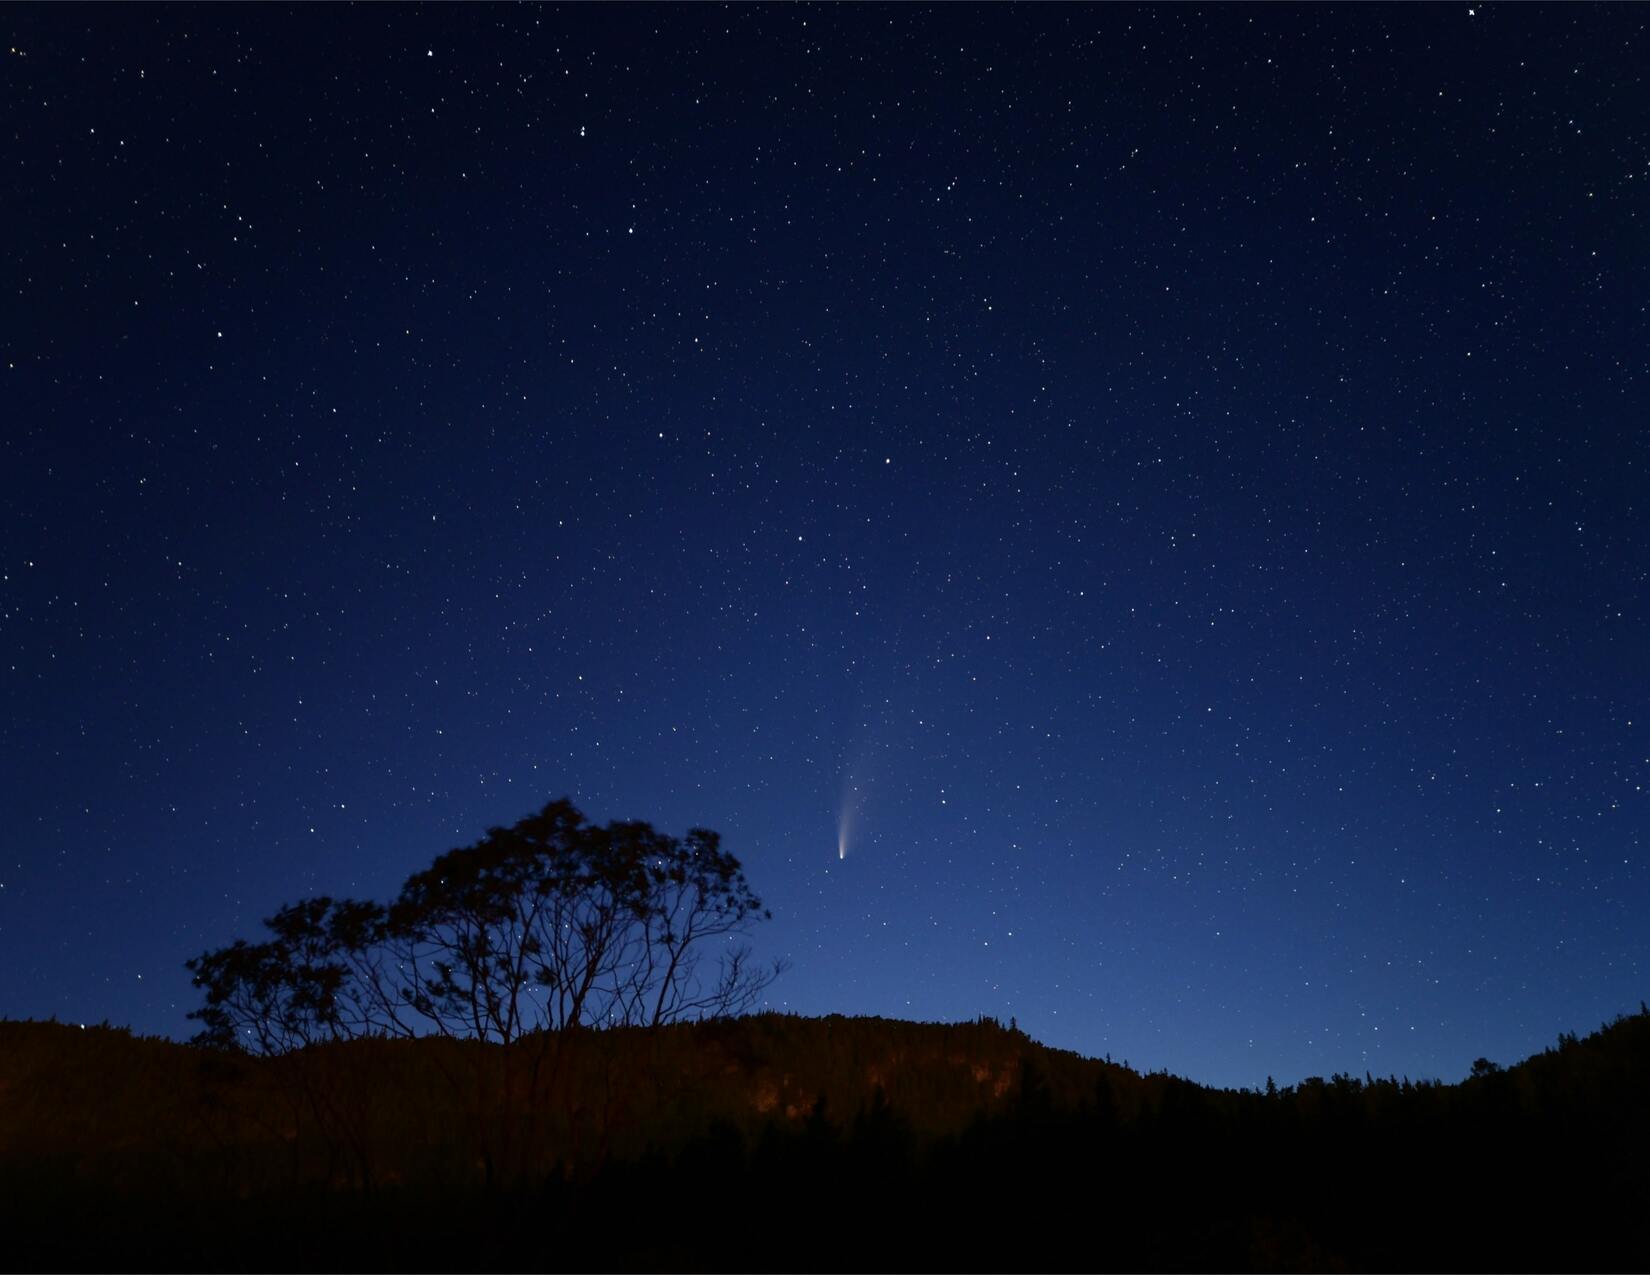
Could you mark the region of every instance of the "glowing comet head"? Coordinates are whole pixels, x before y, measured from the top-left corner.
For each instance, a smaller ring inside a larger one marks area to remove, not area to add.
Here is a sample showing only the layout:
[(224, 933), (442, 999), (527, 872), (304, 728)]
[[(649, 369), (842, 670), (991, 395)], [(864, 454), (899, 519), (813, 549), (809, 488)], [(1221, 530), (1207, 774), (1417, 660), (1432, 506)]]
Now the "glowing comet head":
[(852, 810), (845, 807), (839, 812), (838, 823), (838, 861), (845, 860), (849, 841), (852, 821)]

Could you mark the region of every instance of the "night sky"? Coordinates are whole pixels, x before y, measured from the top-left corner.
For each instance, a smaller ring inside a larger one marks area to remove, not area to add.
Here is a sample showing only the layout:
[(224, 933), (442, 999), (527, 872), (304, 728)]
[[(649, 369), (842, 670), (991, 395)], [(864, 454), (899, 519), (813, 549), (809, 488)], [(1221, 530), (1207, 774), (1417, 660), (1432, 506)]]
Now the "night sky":
[(1345, 1071), (1458, 1079), (1479, 1054), (1508, 1063), (1650, 997), (1650, 9), (1457, 5), (1386, 7), (6, 8), (0, 203), (0, 1012), (188, 1035), (188, 959), (308, 893), (386, 896), (436, 855), (567, 794), (591, 817), (719, 829), (774, 913), (757, 951), (791, 960), (770, 1007), (945, 1021), (992, 1014), (1051, 1044), (1230, 1086)]

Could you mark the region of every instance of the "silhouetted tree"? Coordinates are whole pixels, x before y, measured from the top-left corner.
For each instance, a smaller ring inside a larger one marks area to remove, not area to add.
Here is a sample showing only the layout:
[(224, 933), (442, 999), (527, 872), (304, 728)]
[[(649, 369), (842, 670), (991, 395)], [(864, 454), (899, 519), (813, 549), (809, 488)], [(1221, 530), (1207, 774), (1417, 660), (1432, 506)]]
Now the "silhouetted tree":
[(564, 798), (506, 828), (493, 828), (475, 845), (449, 851), (408, 880), (390, 905), (322, 897), (284, 907), (265, 922), (269, 938), (209, 951), (187, 963), (206, 1002), (190, 1016), (204, 1024), (198, 1042), (284, 1058), (321, 1043), (364, 1037), (436, 1035), (505, 1046), (532, 1045), (523, 1056), (509, 1047), (499, 1057), (468, 1054), (470, 1094), (489, 1180), (501, 1158), (523, 1159), (535, 1136), (536, 1120), (563, 1073), (566, 1035), (577, 1028), (649, 1026), (736, 1014), (749, 1009), (784, 967), (755, 965), (746, 946), (731, 942), (769, 914), (716, 833), (698, 828), (677, 839), (638, 821), (592, 825)]
[(382, 996), (382, 981), (375, 973), (385, 911), (377, 904), (319, 897), (283, 907), (263, 923), (271, 936), (259, 944), (240, 940), (187, 961), (194, 985), (205, 993), (205, 1004), (188, 1016), (204, 1024), (195, 1042), (265, 1055), (282, 1054), (311, 1045), (365, 1035), (410, 1033)]
[(428, 1033), (507, 1044), (529, 1033), (598, 1026), (647, 1025), (735, 1014), (748, 1009), (782, 969), (751, 964), (748, 946), (726, 946), (709, 962), (707, 949), (770, 916), (715, 832), (693, 828), (684, 839), (661, 834), (642, 821), (593, 826), (564, 798), (508, 828), (492, 828), (478, 844), (448, 852), (408, 880), (391, 905), (320, 897), (284, 907), (264, 923), (271, 936), (263, 942), (238, 941), (187, 962), (206, 1003), (190, 1015), (203, 1023), (200, 1042), (274, 1055), (315, 1043), (371, 1035), (409, 1036)]
[(696, 828), (679, 840), (638, 821), (592, 827), (565, 798), (507, 829), (493, 828), (478, 845), (449, 852), (407, 882), (382, 931), (396, 960), (393, 965), (403, 1002), (436, 1032), (507, 1043), (528, 1032), (615, 1025), (656, 1026), (686, 1018), (726, 1016), (749, 1008), (779, 970), (751, 966), (748, 947), (724, 949), (711, 973), (702, 968), (707, 944), (737, 934), (767, 915), (735, 858), (722, 849), (716, 833)]
[[(372, 1185), (373, 1163), (366, 1128), (366, 1079), (335, 1063), (319, 1064), (308, 1048), (366, 1034), (379, 1025), (372, 988), (360, 975), (362, 962), (372, 960), (369, 936), (376, 934), (383, 910), (373, 905), (319, 898), (284, 907), (264, 923), (271, 936), (263, 943), (240, 941), (187, 962), (196, 983), (206, 994), (206, 1004), (190, 1016), (204, 1023), (196, 1041), (272, 1057), (279, 1061), (277, 1075), (291, 1102), (294, 1124), (310, 1118), (331, 1151), (335, 1165), (344, 1157), (363, 1187)], [(294, 1141), (295, 1169), (299, 1147)]]

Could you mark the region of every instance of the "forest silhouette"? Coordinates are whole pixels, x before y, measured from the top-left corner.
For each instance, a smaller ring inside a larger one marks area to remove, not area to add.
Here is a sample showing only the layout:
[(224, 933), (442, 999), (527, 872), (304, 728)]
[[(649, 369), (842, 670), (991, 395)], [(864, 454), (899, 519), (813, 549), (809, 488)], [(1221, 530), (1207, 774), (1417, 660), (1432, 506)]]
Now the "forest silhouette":
[(210, 1269), (789, 1269), (1506, 1270), (1650, 1268), (1650, 1186), (1642, 1167), (1650, 1122), (1650, 1010), (1616, 1020), (1506, 1069), (1480, 1058), (1461, 1084), (1340, 1075), (1254, 1090), (1220, 1090), (1046, 1047), (990, 1018), (954, 1025), (744, 1013), (778, 970), (755, 966), (735, 939), (766, 914), (736, 861), (703, 829), (675, 839), (636, 822), (595, 827), (564, 801), (434, 863), (388, 904), (312, 899), (277, 912), (261, 940), (241, 940), (189, 962), (204, 997), (201, 1037), (187, 1045), (104, 1027), (0, 1021), (0, 1220), (12, 1266)]

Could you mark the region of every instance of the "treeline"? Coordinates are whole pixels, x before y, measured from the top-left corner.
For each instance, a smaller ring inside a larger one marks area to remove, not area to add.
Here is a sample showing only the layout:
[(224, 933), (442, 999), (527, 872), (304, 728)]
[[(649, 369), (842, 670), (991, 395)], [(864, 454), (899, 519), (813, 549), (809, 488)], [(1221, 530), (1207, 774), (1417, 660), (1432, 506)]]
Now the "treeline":
[(0, 1202), (14, 1264), (48, 1267), (471, 1269), (1084, 1269), (1419, 1270), (1644, 1269), (1650, 1266), (1650, 1187), (1642, 1168), (1650, 1119), (1650, 1014), (1642, 1011), (1581, 1040), (1569, 1035), (1545, 1052), (1505, 1071), (1483, 1062), (1458, 1086), (1341, 1075), (1268, 1091), (1221, 1091), (1051, 1050), (991, 1021), (951, 1026), (771, 1015), (666, 1028), (583, 1033), (564, 1108), (543, 1128), (542, 1158), (491, 1189), (439, 1050), (496, 1055), (506, 1047), (440, 1039), (344, 1042), (305, 1052), (344, 1103), (353, 1091), (337, 1076), (360, 1076), (362, 1146), (351, 1149), (275, 1073), (281, 1062), (47, 1025), (0, 1024)]
[[(959, 1132), (926, 1139), (877, 1092), (841, 1125), (817, 1112), (802, 1128), (714, 1129), (674, 1157), (594, 1183), (580, 1205), (598, 1214), (615, 1209), (637, 1180), (717, 1183), (688, 1200), (661, 1233), (669, 1238), (723, 1191), (745, 1203), (768, 1251), (783, 1251), (785, 1237), (804, 1233), (820, 1268), (866, 1266), (969, 1269), (1276, 1270), (1643, 1270), (1650, 1264), (1650, 1180), (1643, 1171), (1650, 1120), (1650, 1016), (1642, 1012), (1583, 1042), (1571, 1039), (1509, 1072), (1485, 1066), (1460, 1086), (1337, 1076), (1267, 1093), (1212, 1091), (1172, 1077), (1136, 1078), (1098, 1070), (1090, 1094), (1063, 1104), (1032, 1053), (1025, 1056), (1020, 1084), (1004, 1107), (982, 1111)], [(690, 1242), (668, 1240), (651, 1260), (666, 1268), (703, 1261)]]

